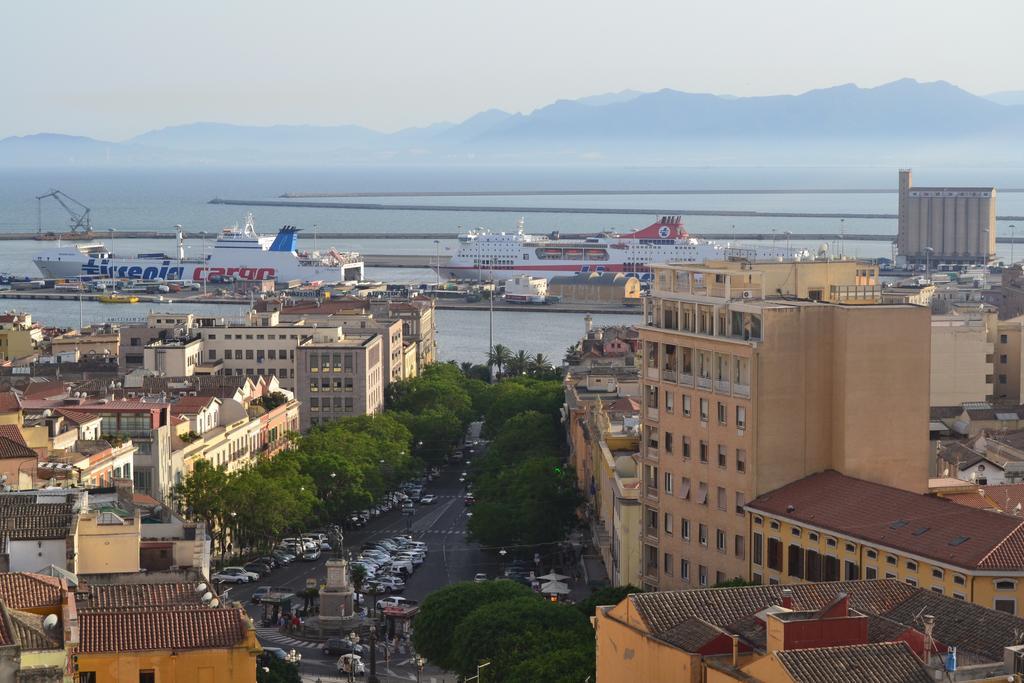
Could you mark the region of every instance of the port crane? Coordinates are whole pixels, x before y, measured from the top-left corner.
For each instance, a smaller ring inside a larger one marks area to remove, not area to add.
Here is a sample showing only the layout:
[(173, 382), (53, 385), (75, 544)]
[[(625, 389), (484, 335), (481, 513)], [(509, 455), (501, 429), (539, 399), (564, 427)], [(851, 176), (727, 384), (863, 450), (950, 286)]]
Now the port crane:
[[(90, 208), (58, 189), (51, 189), (49, 192), (36, 197), (38, 203), (37, 210), (38, 219), (37, 230), (38, 234), (42, 234), (42, 204), (44, 199), (52, 198), (60, 204), (69, 215), (69, 225), (72, 233), (77, 233), (80, 229), (86, 233), (92, 232)], [(77, 210), (69, 202), (79, 207)]]

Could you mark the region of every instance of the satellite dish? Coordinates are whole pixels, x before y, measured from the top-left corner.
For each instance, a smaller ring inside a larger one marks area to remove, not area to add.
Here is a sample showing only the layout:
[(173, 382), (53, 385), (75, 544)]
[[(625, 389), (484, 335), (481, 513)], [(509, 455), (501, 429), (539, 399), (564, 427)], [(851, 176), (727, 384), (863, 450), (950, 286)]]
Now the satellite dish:
[(206, 592), (208, 587), (206, 583), (200, 583), (196, 588), (196, 592), (200, 594), (201, 594)]
[(213, 598), (213, 593), (208, 591), (202, 595), (201, 600), (205, 603), (206, 603), (210, 602)]
[(46, 417), (50, 417), (53, 415), (53, 411), (50, 409), (45, 409), (43, 412), (43, 416)]
[(43, 626), (45, 630), (50, 630), (56, 627), (59, 621), (58, 616), (54, 614), (49, 614), (43, 621)]
[(220, 603), (219, 599), (215, 598), (210, 601), (209, 606), (213, 608), (219, 607)]

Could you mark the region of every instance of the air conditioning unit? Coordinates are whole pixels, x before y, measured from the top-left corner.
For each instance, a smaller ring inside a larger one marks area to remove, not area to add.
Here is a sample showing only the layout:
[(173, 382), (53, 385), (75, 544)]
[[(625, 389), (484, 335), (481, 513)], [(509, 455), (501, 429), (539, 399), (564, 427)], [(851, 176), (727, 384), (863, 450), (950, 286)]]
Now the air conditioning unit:
[(753, 298), (753, 292), (749, 290), (743, 290), (741, 295), (743, 299), (749, 299)]

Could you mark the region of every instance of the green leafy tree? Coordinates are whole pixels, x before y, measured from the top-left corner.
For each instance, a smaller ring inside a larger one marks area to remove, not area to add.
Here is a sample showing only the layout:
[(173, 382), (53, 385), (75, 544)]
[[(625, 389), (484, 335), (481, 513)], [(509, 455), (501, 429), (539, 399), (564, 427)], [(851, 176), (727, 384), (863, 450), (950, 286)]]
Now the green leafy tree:
[(553, 366), (549, 359), (542, 353), (537, 353), (531, 360), (527, 368), (527, 372), (532, 376), (539, 378), (547, 378), (548, 374), (553, 371)]
[(532, 356), (523, 350), (520, 350), (510, 357), (506, 364), (506, 374), (513, 377), (526, 374), (533, 360)]
[(301, 683), (301, 679), (297, 666), (293, 664), (283, 661), (272, 655), (264, 655), (257, 667), (257, 674), (256, 679), (257, 683)]
[(454, 633), (460, 623), (474, 611), (482, 606), (518, 597), (535, 597), (531, 590), (513, 581), (499, 580), (483, 583), (464, 582), (446, 586), (432, 593), (424, 600), (414, 621), (413, 641), (416, 651), (441, 668), (454, 670), (458, 661), (453, 655)]
[(531, 650), (523, 654), (523, 660), (511, 665), (507, 672), (501, 672), (501, 680), (505, 683), (534, 683), (540, 681), (547, 683), (577, 683), (588, 680), (594, 680), (596, 655), (593, 634), (588, 638), (579, 637), (571, 640), (567, 647), (556, 649)]
[(587, 641), (593, 642), (594, 636), (588, 619), (579, 611), (570, 606), (552, 603), (534, 594), (481, 605), (475, 609), (454, 628), (452, 655), (454, 670), (465, 675), (474, 671), (479, 660), (491, 661), (491, 679), (505, 681), (508, 672), (521, 662), (527, 653), (537, 656), (560, 651), (587, 650)]
[(729, 588), (761, 585), (757, 583), (745, 580), (740, 577), (734, 577), (734, 578), (724, 581), (716, 583), (713, 587), (716, 588)]
[(225, 503), (225, 493), (228, 483), (228, 476), (225, 470), (205, 460), (199, 460), (195, 464), (191, 472), (178, 484), (173, 487), (171, 496), (181, 512), (190, 520), (203, 522), (214, 538), (219, 541), (219, 547), (223, 553), (226, 537), (223, 523), (227, 510)]
[(356, 564), (350, 566), (350, 575), (354, 590), (358, 593), (363, 593), (363, 585), (367, 577), (367, 572), (364, 565)]
[(600, 588), (594, 591), (588, 598), (583, 601), (578, 603), (576, 607), (589, 617), (594, 616), (598, 606), (618, 604), (630, 594), (643, 592), (641, 588), (631, 585), (625, 585), (621, 586), (609, 586)]
[(494, 368), (499, 378), (504, 376), (507, 367), (513, 356), (511, 350), (507, 347), (501, 344), (495, 344), (488, 353), (487, 360), (487, 364), (490, 368)]

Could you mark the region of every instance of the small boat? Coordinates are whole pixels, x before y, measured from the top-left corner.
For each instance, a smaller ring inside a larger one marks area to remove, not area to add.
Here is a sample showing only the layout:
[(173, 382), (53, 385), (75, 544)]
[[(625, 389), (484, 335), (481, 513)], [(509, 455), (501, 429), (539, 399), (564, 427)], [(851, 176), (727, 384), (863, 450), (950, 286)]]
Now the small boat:
[(107, 304), (134, 304), (139, 302), (139, 297), (135, 296), (129, 296), (118, 294), (110, 294), (108, 295), (103, 295), (98, 298), (99, 302)]

